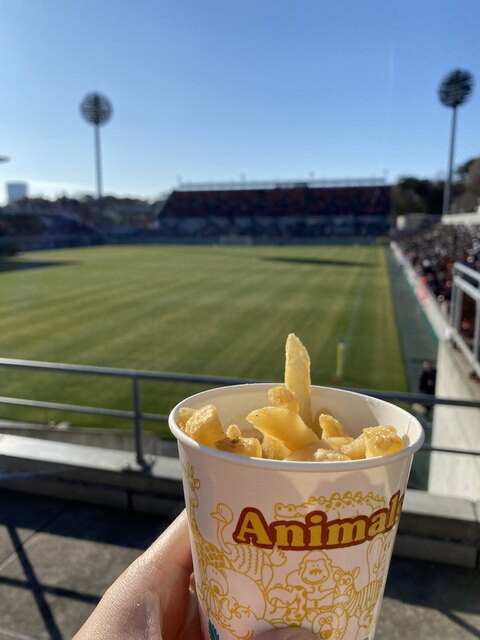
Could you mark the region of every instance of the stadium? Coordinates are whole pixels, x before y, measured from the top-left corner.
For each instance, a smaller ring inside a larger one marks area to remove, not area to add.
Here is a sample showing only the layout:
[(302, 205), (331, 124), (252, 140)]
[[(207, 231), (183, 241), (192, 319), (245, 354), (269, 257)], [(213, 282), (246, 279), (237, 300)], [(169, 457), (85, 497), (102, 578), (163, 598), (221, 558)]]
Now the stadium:
[(261, 243), (300, 243), (338, 240), (342, 238), (372, 241), (372, 237), (387, 235), (391, 224), (390, 187), (381, 179), (343, 180), (334, 181), (218, 184), (185, 184), (174, 190), (162, 201), (142, 207), (128, 202), (123, 205), (115, 201), (111, 204), (105, 198), (100, 212), (95, 202), (58, 201), (55, 206), (48, 202), (5, 208), (0, 237), (4, 245), (9, 241), (23, 249), (96, 243), (101, 236), (104, 242), (110, 242), (121, 236), (125, 239), (134, 239), (141, 231), (148, 232), (152, 240), (178, 242), (185, 241)]
[[(2, 382), (0, 455), (4, 488), (12, 491), (25, 513), (34, 511), (29, 496), (39, 503), (58, 499), (88, 517), (81, 509), (103, 509), (92, 516), (101, 523), (111, 507), (125, 511), (128, 519), (151, 513), (169, 522), (182, 507), (181, 468), (165, 419), (175, 404), (194, 393), (214, 387), (254, 381), (282, 382), (285, 338), (291, 331), (300, 336), (310, 353), (313, 384), (356, 390), (400, 405), (418, 416), (426, 432), (426, 443), (415, 457), (396, 546), (396, 555), (473, 568), (477, 565), (476, 521), (462, 510), (479, 498), (478, 414), (480, 410), (479, 351), (480, 213), (405, 220), (401, 230), (394, 223), (390, 186), (378, 180), (336, 181), (326, 184), (279, 183), (182, 185), (158, 203), (60, 201), (22, 204), (0, 212), (0, 295), (2, 300), (0, 377)], [(420, 383), (425, 360), (437, 368), (434, 394)], [(81, 609), (71, 621), (80, 623), (86, 615)], [(55, 638), (51, 617), (43, 622)]]
[[(381, 391), (418, 393), (423, 360), (437, 363), (445, 352), (448, 363), (438, 369), (437, 387), (446, 396), (478, 401), (478, 327), (477, 274), (480, 262), (479, 214), (422, 221), (422, 227), (395, 229), (393, 221), (390, 186), (379, 179), (337, 181), (213, 184), (185, 184), (149, 207), (129, 203), (57, 201), (6, 208), (0, 218), (0, 243), (6, 252), (25, 251), (1, 262), (3, 307), (2, 356), (7, 358), (170, 372), (176, 375), (221, 376), (240, 379), (281, 380), (282, 361), (273, 359), (288, 332), (295, 331), (308, 343), (316, 366), (312, 373), (314, 383)], [(47, 373), (43, 376), (2, 368), (4, 394), (45, 403), (42, 411), (4, 397), (1, 409), (4, 419), (36, 423), (99, 427), (98, 416), (55, 411), (56, 405), (91, 405), (94, 380), (77, 387)], [(159, 388), (149, 382), (142, 386), (142, 412), (163, 417), (181, 397), (194, 391), (195, 385), (162, 381)], [(439, 447), (471, 448), (471, 413), (465, 412), (465, 437), (434, 425), (448, 409), (438, 407), (426, 417)], [(126, 411), (131, 405), (130, 390), (113, 380), (108, 387), (95, 390), (96, 404), (105, 410)], [(457, 493), (478, 496), (476, 460), (468, 457)], [(431, 456), (424, 453), (424, 467), (431, 470), (420, 486), (443, 487)], [(101, 427), (114, 431), (129, 429), (130, 421), (103, 416)], [(456, 362), (461, 383), (454, 389), (451, 371), (454, 345), (465, 361)], [(151, 420), (144, 423), (146, 430), (168, 437), (168, 430)], [(452, 494), (451, 478), (442, 491)], [(56, 438), (52, 427), (42, 435)], [(27, 288), (28, 296), (19, 297), (17, 291)], [(454, 272), (456, 263), (465, 265), (460, 273)], [(413, 315), (403, 317), (406, 304)]]

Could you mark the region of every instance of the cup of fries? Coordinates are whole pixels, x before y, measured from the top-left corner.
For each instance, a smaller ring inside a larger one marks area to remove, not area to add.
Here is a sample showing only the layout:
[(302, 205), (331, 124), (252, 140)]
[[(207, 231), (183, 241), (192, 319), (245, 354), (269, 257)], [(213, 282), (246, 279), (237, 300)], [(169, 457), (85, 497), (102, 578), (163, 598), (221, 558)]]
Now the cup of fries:
[(311, 386), (309, 355), (297, 337), (292, 334), (287, 338), (285, 384), (281, 386), (265, 383), (233, 386), (208, 390), (186, 399), (174, 408), (169, 419), (170, 429), (178, 441), (202, 629), (205, 640), (246, 640), (271, 628), (301, 626), (312, 630), (320, 638), (340, 640), (373, 640), (413, 455), (423, 443), (423, 430), (417, 419), (397, 406), (371, 397), (334, 388)]

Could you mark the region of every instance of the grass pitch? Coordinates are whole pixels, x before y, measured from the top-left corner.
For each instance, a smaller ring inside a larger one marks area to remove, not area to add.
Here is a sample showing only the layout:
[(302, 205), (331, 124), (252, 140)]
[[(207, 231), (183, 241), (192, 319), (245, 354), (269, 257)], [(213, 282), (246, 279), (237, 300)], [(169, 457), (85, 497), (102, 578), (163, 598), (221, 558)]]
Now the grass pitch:
[[(27, 253), (0, 266), (0, 356), (5, 357), (83, 364), (252, 378), (277, 382), (283, 379), (285, 337), (294, 331), (308, 348), (312, 363), (312, 383), (332, 385), (336, 369), (337, 342), (342, 336), (346, 341), (344, 374), (339, 385), (360, 388), (406, 390), (406, 381), (394, 316), (384, 247), (202, 247), (180, 246), (110, 246)], [(131, 389), (128, 381), (62, 374), (39, 374), (0, 368), (0, 395), (113, 408), (131, 409)], [(165, 413), (186, 395), (202, 390), (197, 384), (142, 383), (143, 411)], [(75, 424), (98, 426), (131, 426), (126, 422), (96, 417), (8, 407), (0, 404), (0, 417), (42, 422), (68, 420)]]

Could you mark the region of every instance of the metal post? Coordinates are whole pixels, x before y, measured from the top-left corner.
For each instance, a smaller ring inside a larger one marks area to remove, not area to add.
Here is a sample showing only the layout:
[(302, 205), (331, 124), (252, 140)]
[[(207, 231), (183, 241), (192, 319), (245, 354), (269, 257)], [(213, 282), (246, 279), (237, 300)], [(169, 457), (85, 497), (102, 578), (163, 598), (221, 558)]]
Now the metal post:
[(455, 272), (455, 265), (452, 272), (452, 286), (450, 294), (449, 320), (451, 326), (455, 327), (455, 318), (456, 296), (457, 288), (455, 284), (454, 278)]
[(95, 144), (96, 166), (97, 192), (97, 197), (100, 202), (102, 195), (102, 184), (101, 161), (100, 138), (100, 128), (98, 124), (94, 125), (95, 139)]
[(142, 437), (142, 413), (141, 408), (140, 385), (140, 379), (136, 377), (132, 377), (133, 389), (133, 399), (134, 421), (134, 435), (135, 439), (136, 461), (142, 467), (148, 466), (143, 456)]
[(336, 371), (336, 379), (340, 380), (342, 378), (344, 370), (345, 354), (346, 343), (345, 338), (341, 337), (338, 339), (337, 346)]
[[(452, 279), (451, 301), (450, 314), (450, 322), (455, 331), (458, 332), (460, 331), (461, 316), (462, 312), (463, 297), (463, 293), (461, 287), (456, 285), (454, 276)], [(454, 266), (453, 274), (455, 277), (456, 271)]]
[(451, 190), (451, 186), (453, 166), (454, 149), (455, 143), (456, 121), (456, 115), (457, 107), (453, 107), (451, 131), (450, 141), (449, 160), (448, 173), (444, 188), (444, 192), (442, 213), (443, 215), (448, 214), (450, 210)]
[(455, 302), (455, 306), (453, 312), (454, 313), (453, 318), (453, 325), (456, 332), (460, 334), (461, 326), (462, 313), (463, 301), (463, 292), (461, 288), (457, 287), (456, 291)]
[(477, 299), (475, 308), (476, 310), (474, 330), (474, 335), (472, 349), (473, 354), (473, 358), (476, 362), (480, 361), (480, 299)]

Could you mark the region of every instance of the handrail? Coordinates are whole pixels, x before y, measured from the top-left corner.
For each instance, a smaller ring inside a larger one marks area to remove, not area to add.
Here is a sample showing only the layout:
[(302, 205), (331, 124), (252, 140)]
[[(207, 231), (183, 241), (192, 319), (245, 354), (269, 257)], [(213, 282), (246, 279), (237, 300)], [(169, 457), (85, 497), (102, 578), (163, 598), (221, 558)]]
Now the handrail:
[[(0, 366), (69, 373), (114, 377), (133, 378), (149, 380), (196, 383), (205, 385), (214, 384), (221, 386), (264, 382), (272, 384), (272, 380), (267, 380), (221, 376), (217, 376), (171, 372), (160, 372), (145, 370), (70, 364), (5, 358), (0, 358)], [(380, 399), (410, 402), (418, 402), (430, 406), (437, 405), (461, 406), (475, 408), (480, 408), (480, 401), (440, 397), (417, 393), (397, 391), (389, 391), (344, 387), (345, 390), (369, 395)]]
[(453, 266), (453, 270), (454, 274), (457, 271), (461, 272), (470, 278), (475, 280), (480, 283), (480, 272), (476, 271), (470, 267), (459, 262), (455, 262)]
[[(4, 358), (0, 358), (0, 367), (74, 374), (126, 378), (132, 380), (132, 400), (133, 410), (123, 410), (34, 400), (30, 399), (0, 396), (0, 404), (10, 405), (120, 418), (132, 420), (135, 441), (136, 459), (141, 468), (149, 468), (144, 457), (142, 443), (142, 421), (167, 422), (168, 415), (143, 412), (141, 406), (141, 395), (140, 380), (149, 380), (197, 383), (204, 385), (226, 386), (259, 382), (273, 382), (264, 380), (169, 372), (159, 372), (144, 370), (82, 365)], [(480, 409), (480, 401), (440, 397), (416, 393), (352, 388), (345, 388), (346, 390), (369, 395), (376, 398), (389, 401), (393, 400), (409, 403), (419, 403), (425, 406), (446, 405)], [(425, 444), (422, 448), (427, 451), (475, 455), (480, 455), (480, 453), (460, 450), (435, 448)]]
[(159, 372), (144, 370), (108, 367), (70, 364), (7, 358), (0, 358), (0, 366), (60, 372), (102, 376), (145, 379), (162, 381), (195, 382), (207, 384), (231, 385), (255, 382), (260, 382), (258, 380), (219, 376), (211, 376), (170, 372)]
[[(450, 331), (450, 338), (453, 342), (462, 352), (470, 364), (472, 374), (480, 377), (480, 273), (469, 267), (456, 261), (453, 266), (453, 272), (451, 296), (450, 322), (451, 326)], [(466, 340), (461, 331), (463, 308), (463, 298), (464, 294), (473, 300), (475, 305), (473, 334), (471, 342)]]

